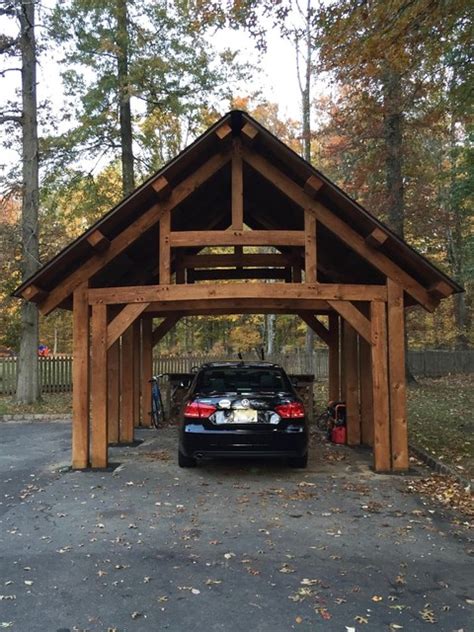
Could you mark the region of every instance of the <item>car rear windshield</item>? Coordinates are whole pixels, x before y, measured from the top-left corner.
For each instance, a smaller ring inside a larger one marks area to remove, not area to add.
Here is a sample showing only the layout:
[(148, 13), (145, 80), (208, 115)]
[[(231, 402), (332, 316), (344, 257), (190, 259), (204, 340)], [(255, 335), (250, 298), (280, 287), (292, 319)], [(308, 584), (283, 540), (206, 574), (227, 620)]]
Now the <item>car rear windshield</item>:
[(197, 379), (196, 390), (202, 393), (212, 393), (241, 392), (245, 391), (258, 392), (291, 392), (291, 386), (287, 377), (280, 369), (255, 368), (237, 367), (218, 367), (202, 370)]

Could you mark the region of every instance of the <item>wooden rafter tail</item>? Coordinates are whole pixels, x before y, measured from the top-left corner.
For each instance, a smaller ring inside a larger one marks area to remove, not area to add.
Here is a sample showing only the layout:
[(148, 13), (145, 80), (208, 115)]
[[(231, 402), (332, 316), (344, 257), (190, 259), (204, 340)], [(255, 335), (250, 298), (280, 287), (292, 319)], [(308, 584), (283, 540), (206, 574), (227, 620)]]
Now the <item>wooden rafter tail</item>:
[(303, 321), (329, 346), (332, 342), (332, 337), (330, 332), (315, 316), (311, 314), (307, 314), (303, 312), (299, 312), (298, 314)]
[(440, 281), (429, 287), (428, 291), (433, 298), (438, 301), (444, 298), (448, 297), (453, 294), (453, 289), (446, 281)]
[(153, 181), (151, 185), (155, 192), (158, 200), (163, 200), (168, 199), (171, 193), (172, 188), (168, 180), (165, 176), (161, 176)]
[(168, 316), (167, 315), (164, 319), (153, 331), (152, 336), (152, 346), (154, 346), (170, 331), (183, 316), (183, 313), (175, 313)]
[(241, 136), (246, 145), (251, 146), (255, 141), (258, 137), (258, 132), (257, 128), (247, 121), (241, 129)]
[(109, 248), (104, 252), (92, 257), (79, 268), (75, 270), (56, 286), (45, 299), (39, 303), (39, 310), (44, 315), (48, 314), (68, 297), (79, 284), (89, 279), (125, 250), (144, 233), (158, 222), (165, 211), (171, 210), (186, 199), (198, 188), (230, 160), (230, 151), (217, 154), (212, 157), (205, 163), (173, 189), (172, 193), (167, 201), (159, 202), (143, 213), (131, 224), (112, 240)]
[(110, 246), (110, 241), (99, 229), (95, 229), (91, 234), (87, 236), (87, 242), (92, 248), (95, 252), (100, 253), (106, 251)]
[(316, 197), (324, 185), (324, 182), (319, 178), (313, 175), (311, 175), (306, 181), (304, 187), (304, 191), (313, 198)]
[(388, 238), (388, 234), (381, 229), (377, 227), (369, 234), (365, 238), (365, 243), (370, 247), (376, 249), (380, 248), (384, 245)]
[(35, 303), (39, 303), (44, 300), (48, 297), (48, 292), (34, 284), (30, 284), (23, 291), (22, 295), (24, 299)]
[(232, 138), (232, 127), (227, 123), (225, 123), (219, 127), (215, 132), (215, 134), (218, 139), (221, 143), (225, 143), (229, 142)]
[(318, 220), (353, 250), (386, 275), (398, 283), (419, 303), (429, 311), (433, 311), (437, 304), (422, 285), (381, 252), (370, 248), (363, 237), (321, 203), (307, 195), (301, 187), (279, 169), (274, 166), (264, 157), (256, 154), (243, 147), (243, 159), (276, 187), (301, 207), (312, 211)]

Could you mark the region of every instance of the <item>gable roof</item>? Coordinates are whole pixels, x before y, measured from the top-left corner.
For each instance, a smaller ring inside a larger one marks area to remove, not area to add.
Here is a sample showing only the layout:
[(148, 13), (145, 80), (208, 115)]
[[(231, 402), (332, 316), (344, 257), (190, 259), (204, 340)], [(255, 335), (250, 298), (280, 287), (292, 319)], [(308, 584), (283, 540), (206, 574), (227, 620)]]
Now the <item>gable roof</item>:
[[(401, 269), (428, 291), (438, 292), (436, 299), (464, 290), (460, 286), (397, 236), (386, 226), (321, 173), (303, 159), (245, 112), (235, 110), (226, 114), (188, 147), (124, 199), (17, 288), (13, 295), (21, 298), (27, 288), (35, 287), (41, 290), (30, 299), (41, 304), (41, 299), (97, 253), (88, 241), (98, 229), (110, 242), (157, 202), (157, 184), (162, 180), (174, 188), (207, 162), (210, 157), (218, 155), (231, 137), (241, 135), (248, 125), (255, 136), (251, 145), (251, 151), (264, 158), (302, 190), (313, 177), (320, 183), (316, 199), (365, 240), (376, 230), (384, 234), (383, 253)], [(230, 224), (230, 163), (223, 166), (173, 210), (173, 230), (227, 229)], [(304, 210), (249, 165), (244, 164), (245, 190), (244, 221), (251, 228), (300, 228), (304, 223)], [(139, 238), (92, 277), (91, 284), (98, 287), (157, 283), (156, 261), (152, 261), (149, 254), (158, 250), (158, 226), (154, 225), (144, 232)], [(322, 226), (317, 235), (323, 246), (318, 248), (324, 275), (323, 281), (360, 283), (367, 282), (376, 283), (385, 277), (377, 269), (355, 253), (332, 232)], [(58, 306), (70, 308), (70, 296)], [(230, 132), (226, 141), (219, 132), (224, 129)], [(416, 300), (406, 297), (406, 304), (415, 304)]]

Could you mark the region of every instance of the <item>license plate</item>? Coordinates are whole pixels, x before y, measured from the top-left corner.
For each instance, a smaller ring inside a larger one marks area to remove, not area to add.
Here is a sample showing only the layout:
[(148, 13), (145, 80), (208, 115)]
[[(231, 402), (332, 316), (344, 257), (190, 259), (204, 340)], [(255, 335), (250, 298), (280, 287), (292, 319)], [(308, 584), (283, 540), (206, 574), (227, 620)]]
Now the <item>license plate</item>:
[(258, 414), (257, 410), (247, 409), (241, 410), (234, 410), (233, 415), (233, 423), (254, 423), (258, 421)]

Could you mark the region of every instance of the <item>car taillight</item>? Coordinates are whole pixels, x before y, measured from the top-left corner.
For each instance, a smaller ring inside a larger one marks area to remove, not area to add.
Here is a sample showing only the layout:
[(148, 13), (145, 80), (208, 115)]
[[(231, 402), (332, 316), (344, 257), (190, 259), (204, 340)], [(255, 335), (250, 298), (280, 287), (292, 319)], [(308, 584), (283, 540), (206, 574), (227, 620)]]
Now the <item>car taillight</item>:
[(279, 405), (275, 407), (276, 413), (282, 418), (303, 418), (305, 415), (304, 406), (299, 402), (291, 402), (291, 403)]
[(213, 405), (194, 401), (187, 404), (184, 410), (184, 417), (203, 418), (208, 418), (216, 411), (216, 407)]

